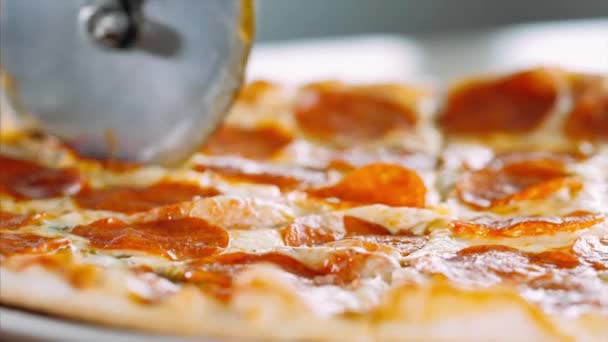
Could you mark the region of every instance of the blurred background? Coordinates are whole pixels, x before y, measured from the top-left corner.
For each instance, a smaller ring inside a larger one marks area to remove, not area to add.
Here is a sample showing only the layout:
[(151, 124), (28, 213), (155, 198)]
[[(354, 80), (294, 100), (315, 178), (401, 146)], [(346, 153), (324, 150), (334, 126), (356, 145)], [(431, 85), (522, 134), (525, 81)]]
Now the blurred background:
[(608, 18), (608, 0), (257, 0), (258, 41), (264, 41), (349, 35), (374, 32), (415, 34), (484, 29), (511, 24), (531, 22), (591, 18)]
[(328, 78), (356, 82), (392, 81), (441, 82), (472, 73), (497, 72), (542, 65), (557, 66), (580, 71), (608, 73), (608, 0), (257, 0), (257, 42), (249, 62), (248, 79), (264, 78), (284, 83), (300, 83)]

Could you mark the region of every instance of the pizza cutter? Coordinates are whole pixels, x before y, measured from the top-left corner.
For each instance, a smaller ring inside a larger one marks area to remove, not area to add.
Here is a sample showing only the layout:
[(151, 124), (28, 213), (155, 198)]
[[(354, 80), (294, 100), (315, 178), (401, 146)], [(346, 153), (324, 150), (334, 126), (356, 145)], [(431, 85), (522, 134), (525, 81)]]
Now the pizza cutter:
[(215, 129), (228, 109), (241, 83), (253, 33), (252, 0), (80, 0), (58, 1), (23, 0), (0, 0), (0, 58), (2, 90), (10, 105), (19, 114), (31, 117), (49, 132), (60, 137), (87, 157), (120, 159), (148, 163), (170, 164), (177, 163), (192, 154)]

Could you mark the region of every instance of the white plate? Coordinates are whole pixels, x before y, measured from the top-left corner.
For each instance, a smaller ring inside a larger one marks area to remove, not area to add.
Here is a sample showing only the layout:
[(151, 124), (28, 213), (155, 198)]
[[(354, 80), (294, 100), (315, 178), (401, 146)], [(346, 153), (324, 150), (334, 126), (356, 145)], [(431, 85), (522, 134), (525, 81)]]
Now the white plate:
[(103, 342), (107, 341), (118, 342), (159, 342), (168, 340), (178, 342), (211, 342), (211, 340), (197, 339), (196, 340), (183, 338), (145, 334), (139, 333), (129, 330), (111, 329), (96, 325), (83, 323), (71, 320), (67, 320), (6, 307), (0, 307), (0, 340), (4, 341), (27, 342), (57, 341), (68, 342)]
[[(409, 39), (394, 36), (378, 35), (355, 38), (268, 44), (255, 47), (249, 64), (248, 79), (267, 79), (285, 83), (296, 84), (321, 79), (336, 79), (353, 82), (396, 81), (444, 81), (467, 74), (494, 71), (502, 71), (537, 65), (555, 65), (576, 70), (608, 73), (608, 20), (590, 20), (548, 24), (522, 25), (489, 32)], [(0, 339), (22, 341), (126, 341), (132, 342), (183, 341), (189, 340), (163, 336), (154, 336), (60, 319), (7, 308), (0, 308)]]

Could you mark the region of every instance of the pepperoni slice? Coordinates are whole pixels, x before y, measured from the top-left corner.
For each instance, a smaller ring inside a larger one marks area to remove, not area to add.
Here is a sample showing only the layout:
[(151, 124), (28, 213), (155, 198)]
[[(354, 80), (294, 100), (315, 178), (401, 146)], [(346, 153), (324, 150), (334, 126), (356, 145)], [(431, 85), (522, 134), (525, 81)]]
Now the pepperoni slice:
[(210, 155), (234, 155), (252, 159), (261, 160), (267, 159), (271, 157), (291, 142), (293, 138), (286, 132), (274, 126), (266, 126), (254, 128), (244, 128), (228, 125), (220, 128), (209, 140), (203, 148), (203, 152)]
[(572, 111), (568, 117), (565, 128), (566, 134), (572, 138), (581, 139), (586, 139), (594, 141), (608, 141), (608, 77), (598, 77), (583, 75), (578, 75), (572, 80), (574, 91), (574, 106)]
[(150, 210), (154, 208), (192, 200), (197, 197), (209, 197), (221, 194), (216, 188), (203, 188), (193, 184), (170, 182), (161, 182), (145, 187), (118, 186), (102, 189), (87, 189), (77, 194), (74, 198), (75, 202), (82, 208), (98, 210), (105, 210), (126, 213), (132, 213)]
[(276, 87), (276, 85), (270, 82), (262, 80), (257, 80), (250, 83), (243, 87), (238, 94), (237, 103), (255, 104), (265, 94)]
[(194, 170), (203, 172), (209, 170), (216, 173), (229, 180), (240, 182), (249, 182), (261, 184), (275, 185), (281, 189), (288, 190), (294, 189), (300, 185), (301, 181), (295, 177), (283, 174), (264, 172), (253, 172), (234, 167), (205, 165), (195, 165)]
[(114, 250), (134, 250), (162, 256), (172, 260), (199, 258), (211, 255), (228, 246), (229, 236), (225, 230), (209, 224), (202, 219), (194, 218), (171, 219), (146, 222), (127, 223), (117, 219), (110, 218), (100, 220), (85, 226), (78, 226), (71, 230), (73, 234), (89, 239), (90, 245), (96, 248)]
[(374, 94), (351, 91), (343, 89), (330, 89), (333, 87), (311, 87), (295, 102), (295, 118), (300, 128), (307, 134), (327, 141), (331, 141), (339, 145), (348, 145), (354, 142), (360, 142), (371, 141), (382, 137), (394, 130), (411, 129), (416, 123), (416, 114), (408, 107), (387, 98), (380, 97)]
[(534, 69), (513, 74), (499, 79), (470, 81), (453, 88), (448, 95), (447, 101), (440, 115), (443, 128), (448, 134), (470, 134), (515, 133), (529, 132), (537, 128), (550, 113), (558, 101), (559, 92), (557, 79), (554, 71), (546, 69)]
[(402, 165), (417, 170), (422, 170), (433, 169), (436, 165), (436, 158), (428, 154), (415, 152), (399, 147), (382, 148), (376, 151), (364, 151), (358, 150), (356, 148), (342, 151), (333, 150), (331, 158), (327, 163), (326, 169), (339, 171), (344, 173), (349, 172), (357, 168), (368, 164), (381, 162)]
[[(340, 246), (361, 247), (370, 252), (381, 250), (385, 250), (382, 245), (387, 245), (397, 249), (407, 255), (417, 248), (415, 246), (425, 242), (423, 237), (416, 237), (401, 233), (397, 235), (392, 235), (390, 231), (381, 225), (364, 220), (353, 216), (345, 215), (343, 218), (344, 232), (332, 230), (327, 227), (310, 225), (297, 221), (286, 227), (280, 230), (285, 245), (294, 247), (303, 246), (309, 246), (309, 247), (322, 245), (335, 246)], [(335, 243), (333, 242), (344, 241), (344, 243)]]
[(558, 250), (553, 250), (537, 253), (528, 253), (528, 258), (531, 263), (550, 266), (554, 266), (558, 268), (565, 269), (570, 269), (576, 267), (581, 264), (580, 260), (574, 255), (570, 253)]
[(119, 173), (129, 172), (130, 171), (134, 171), (142, 168), (144, 165), (137, 163), (111, 159), (88, 159), (81, 157), (79, 159), (88, 160), (99, 164), (103, 169)]
[(175, 280), (184, 282), (195, 283), (200, 286), (203, 290), (212, 294), (217, 298), (225, 302), (229, 301), (232, 296), (233, 277), (248, 265), (254, 264), (265, 263), (276, 265), (285, 271), (298, 276), (309, 279), (322, 274), (291, 257), (280, 253), (253, 254), (238, 252), (236, 253), (222, 254), (215, 256), (196, 260), (189, 265), (189, 269), (183, 274), (178, 276)]
[(342, 172), (350, 172), (357, 168), (351, 163), (345, 160), (339, 159), (333, 159), (335, 160), (330, 160), (327, 166), (327, 169), (332, 170), (334, 170)]
[(351, 250), (344, 250), (330, 253), (320, 265), (313, 267), (305, 264), (292, 257), (276, 252), (261, 254), (252, 254), (239, 252), (219, 255), (197, 260), (189, 264), (189, 270), (174, 280), (193, 283), (197, 284), (220, 299), (226, 301), (230, 299), (232, 294), (232, 282), (234, 277), (248, 265), (265, 263), (274, 265), (291, 274), (318, 284), (329, 284), (341, 286), (346, 286), (355, 282), (360, 278), (362, 269), (371, 255), (367, 253), (356, 252)]
[(64, 238), (54, 238), (30, 234), (22, 234), (6, 232), (0, 232), (0, 255), (9, 256), (19, 254), (47, 254), (55, 252), (60, 249), (69, 246), (70, 242)]
[(576, 192), (582, 188), (582, 184), (578, 179), (569, 176), (565, 168), (565, 161), (557, 157), (539, 157), (535, 155), (518, 154), (500, 158), (492, 162), (485, 168), (467, 173), (459, 179), (456, 185), (456, 192), (461, 201), (479, 209), (483, 209), (509, 205), (514, 202), (526, 200), (533, 200), (544, 199), (562, 189), (567, 189), (572, 193)]
[(387, 246), (398, 250), (402, 256), (406, 256), (423, 247), (426, 242), (425, 236), (415, 236), (407, 232), (400, 232), (393, 236), (390, 231), (381, 225), (364, 220), (353, 216), (345, 215), (343, 219), (344, 225), (346, 232), (346, 237), (360, 241), (362, 247), (366, 250), (372, 252), (380, 250), (384, 250)]
[(0, 229), (15, 230), (27, 225), (33, 224), (40, 220), (45, 214), (16, 214), (0, 210)]
[(366, 221), (362, 219), (353, 216), (345, 215), (343, 218), (344, 232), (335, 231), (323, 226), (313, 226), (297, 221), (280, 230), (284, 243), (288, 246), (316, 246), (335, 241), (347, 237), (377, 235), (391, 235), (390, 231), (380, 225)]
[(351, 250), (342, 250), (344, 251), (333, 252), (327, 257), (323, 263), (323, 267), (319, 270), (325, 275), (322, 279), (317, 279), (317, 282), (324, 284), (329, 284), (341, 286), (346, 286), (355, 283), (362, 278), (363, 270), (373, 254)]
[(335, 241), (341, 238), (342, 234), (323, 227), (313, 227), (296, 221), (287, 227), (280, 230), (280, 232), (285, 245), (294, 247), (301, 246), (315, 246), (322, 245), (329, 242)]
[(45, 167), (30, 161), (0, 155), (0, 193), (8, 194), (20, 200), (31, 199), (39, 199), (57, 197), (75, 194), (81, 190), (85, 183), (84, 178), (80, 176), (77, 170), (69, 168), (59, 169)]
[[(72, 144), (68, 144), (64, 142), (58, 141), (54, 142), (60, 146), (58, 147), (68, 151), (71, 155), (79, 160), (78, 161), (91, 163), (100, 167), (106, 170), (113, 171), (113, 172), (122, 173), (136, 170), (141, 168), (144, 165), (139, 163), (129, 161), (125, 161), (116, 159), (98, 158), (87, 156), (82, 155), (80, 151)], [(51, 137), (50, 139), (55, 139)]]
[(381, 225), (364, 220), (353, 216), (345, 215), (343, 219), (344, 226), (346, 231), (346, 236), (357, 236), (380, 235), (391, 235), (390, 231)]
[[(563, 303), (566, 299), (561, 291), (568, 291), (579, 292), (590, 300), (593, 296), (594, 291), (587, 292), (583, 284), (577, 284), (576, 267), (580, 265), (580, 261), (572, 254), (557, 250), (535, 253), (526, 253), (510, 247), (499, 245), (479, 245), (462, 249), (453, 257), (447, 259), (444, 267), (435, 270), (444, 274), (453, 281), (468, 283), (490, 285), (502, 282), (512, 282), (519, 285), (543, 291), (547, 295), (551, 295), (550, 291), (560, 290), (558, 301)], [(540, 299), (549, 302), (544, 304), (551, 304), (548, 296)], [(539, 301), (537, 297), (531, 300)], [(584, 278), (579, 279), (584, 282)]]
[(445, 271), (453, 276), (471, 280), (482, 278), (487, 278), (497, 280), (513, 280), (519, 283), (525, 283), (545, 275), (555, 269), (571, 269), (580, 264), (576, 257), (561, 251), (551, 251), (539, 253), (525, 253), (510, 247), (499, 245), (478, 245), (461, 249), (454, 257), (450, 257), (447, 261), (451, 269)]
[(337, 241), (328, 243), (324, 246), (333, 247), (358, 247), (370, 252), (380, 252), (389, 254), (396, 251), (403, 257), (407, 256), (425, 246), (426, 242), (428, 241), (428, 237), (424, 236), (396, 235), (370, 235), (368, 236), (355, 236)]
[(588, 235), (578, 238), (572, 247), (572, 251), (586, 262), (594, 266), (598, 270), (608, 270), (608, 236), (601, 236)]
[(381, 163), (375, 163), (357, 169), (346, 175), (341, 181), (334, 185), (308, 191), (311, 195), (321, 197), (332, 197), (347, 201), (365, 204), (372, 204), (376, 203), (392, 206), (425, 207), (425, 202), (426, 188), (423, 181), (415, 171), (398, 165)]
[(483, 218), (471, 221), (455, 221), (450, 224), (450, 228), (454, 234), (461, 236), (489, 238), (519, 237), (524, 236), (529, 236), (550, 235), (559, 232), (574, 232), (579, 230), (588, 228), (605, 220), (600, 215), (586, 214), (580, 215), (576, 215), (561, 217), (521, 217), (499, 220)]
[(479, 245), (462, 249), (453, 256), (439, 256), (435, 255), (414, 260), (416, 269), (428, 274), (439, 274), (448, 278), (451, 282), (468, 287), (492, 286), (504, 282), (521, 290), (521, 295), (527, 300), (553, 312), (578, 308), (587, 310), (591, 307), (603, 307), (603, 301), (598, 294), (598, 285), (602, 283), (597, 273), (582, 263), (577, 256), (567, 250), (551, 250), (539, 253), (529, 253), (505, 246), (499, 245)]
[(479, 285), (490, 285), (502, 282), (513, 282), (525, 290), (533, 290), (527, 299), (553, 309), (562, 305), (571, 308), (575, 305), (582, 304), (586, 306), (596, 303), (597, 293), (597, 287), (589, 285), (597, 281), (597, 275), (578, 269), (581, 264), (577, 257), (566, 251), (554, 250), (538, 253), (525, 253), (513, 248), (499, 245), (480, 245), (466, 248), (458, 252), (456, 256), (449, 258), (444, 266), (435, 270), (445, 275), (453, 281)]
[(306, 278), (311, 278), (323, 274), (309, 267), (292, 257), (276, 252), (261, 254), (253, 254), (241, 252), (236, 253), (222, 254), (195, 262), (195, 264), (202, 264), (204, 269), (209, 270), (218, 269), (222, 269), (222, 266), (243, 266), (258, 263), (270, 263), (278, 266), (287, 272)]

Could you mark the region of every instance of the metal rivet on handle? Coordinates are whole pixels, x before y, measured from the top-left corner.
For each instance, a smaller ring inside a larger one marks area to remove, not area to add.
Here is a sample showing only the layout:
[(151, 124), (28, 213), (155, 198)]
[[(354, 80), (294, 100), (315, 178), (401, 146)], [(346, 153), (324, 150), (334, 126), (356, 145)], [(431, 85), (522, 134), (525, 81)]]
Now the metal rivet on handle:
[(89, 37), (93, 41), (99, 45), (107, 48), (122, 49), (128, 48), (135, 42), (137, 34), (137, 18), (139, 9), (143, 0), (103, 0), (81, 8), (79, 15), (80, 22), (85, 32)]

